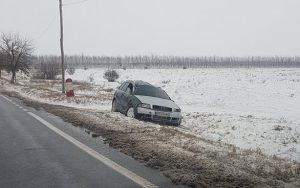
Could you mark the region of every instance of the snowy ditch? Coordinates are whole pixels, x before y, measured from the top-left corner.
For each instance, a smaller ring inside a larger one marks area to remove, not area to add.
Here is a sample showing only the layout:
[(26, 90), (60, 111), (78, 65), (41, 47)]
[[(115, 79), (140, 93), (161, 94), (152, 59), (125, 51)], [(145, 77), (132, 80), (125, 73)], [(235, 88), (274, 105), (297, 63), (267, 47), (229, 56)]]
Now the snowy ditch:
[(104, 69), (77, 69), (74, 75), (67, 75), (67, 77), (79, 82), (78, 87), (75, 86), (75, 98), (67, 99), (59, 93), (60, 87), (58, 83), (52, 83), (23, 81), (21, 86), (15, 86), (5, 85), (6, 89), (16, 91), (27, 97), (51, 104), (58, 104), (77, 108), (94, 109), (106, 112), (110, 110), (111, 98), (115, 88), (124, 80), (143, 80), (163, 88), (177, 104), (181, 106), (184, 117), (182, 125), (176, 129), (183, 132), (192, 134), (198, 137), (218, 142), (230, 144), (244, 149), (248, 149), (296, 161), (300, 162), (300, 69), (285, 69), (280, 69), (167, 69), (138, 69), (116, 70), (120, 75), (118, 82), (110, 83), (103, 79)]

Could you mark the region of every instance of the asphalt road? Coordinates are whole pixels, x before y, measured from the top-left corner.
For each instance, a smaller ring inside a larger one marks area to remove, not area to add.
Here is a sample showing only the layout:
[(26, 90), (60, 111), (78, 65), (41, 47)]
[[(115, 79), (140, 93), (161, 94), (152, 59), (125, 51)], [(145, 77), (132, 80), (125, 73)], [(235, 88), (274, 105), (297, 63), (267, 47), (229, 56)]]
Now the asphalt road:
[(74, 127), (58, 118), (41, 110), (37, 111), (29, 107), (23, 105), (18, 99), (5, 97), (0, 94), (0, 188), (29, 187), (70, 187), (74, 188), (79, 187), (128, 187), (132, 188), (137, 187), (181, 187), (172, 183), (160, 172), (156, 170), (148, 168), (129, 157), (109, 147), (101, 141), (101, 138), (93, 138), (81, 129)]

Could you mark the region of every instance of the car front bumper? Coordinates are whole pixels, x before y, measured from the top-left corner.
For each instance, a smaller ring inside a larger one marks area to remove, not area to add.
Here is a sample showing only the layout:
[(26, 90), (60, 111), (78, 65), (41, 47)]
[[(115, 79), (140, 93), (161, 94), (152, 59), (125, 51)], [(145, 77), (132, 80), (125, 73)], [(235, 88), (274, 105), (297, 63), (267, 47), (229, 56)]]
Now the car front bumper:
[(152, 109), (143, 108), (139, 107), (137, 107), (137, 113), (141, 118), (146, 119), (150, 119), (157, 122), (169, 123), (176, 124), (180, 124), (182, 117), (181, 112), (168, 112), (156, 111)]

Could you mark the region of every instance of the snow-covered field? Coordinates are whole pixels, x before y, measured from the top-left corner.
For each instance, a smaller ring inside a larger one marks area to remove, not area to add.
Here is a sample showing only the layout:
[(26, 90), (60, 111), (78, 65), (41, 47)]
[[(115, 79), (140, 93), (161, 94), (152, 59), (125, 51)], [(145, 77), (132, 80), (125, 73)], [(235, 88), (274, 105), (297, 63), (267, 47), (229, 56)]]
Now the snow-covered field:
[(66, 75), (66, 78), (72, 78), (76, 83), (75, 92), (76, 98), (66, 99), (60, 92), (61, 87), (58, 81), (45, 81), (21, 79), (21, 86), (6, 85), (6, 89), (17, 91), (23, 95), (43, 102), (81, 108), (104, 110), (111, 110), (111, 97), (115, 89), (125, 80), (143, 80), (163, 88), (182, 109), (184, 119), (182, 125), (176, 129), (207, 139), (227, 143), (245, 149), (249, 149), (293, 160), (300, 161), (300, 69), (288, 69), (282, 68), (280, 69), (137, 69), (117, 70), (121, 77), (115, 82), (107, 82), (103, 77), (105, 70), (101, 69), (77, 69), (74, 75)]
[[(295, 160), (300, 161), (300, 69), (285, 69), (280, 69), (169, 69), (138, 69), (116, 70), (120, 75), (118, 82), (110, 83), (103, 78), (104, 70), (100, 69), (76, 70), (75, 75), (66, 75), (74, 80), (80, 80), (90, 82), (102, 88), (116, 88), (123, 80), (143, 80), (160, 87), (167, 91), (171, 98), (181, 106), (184, 116), (184, 120), (180, 129), (211, 140), (225, 142), (246, 149), (251, 149), (261, 151), (270, 155), (274, 155)], [(110, 109), (110, 102), (101, 104), (101, 109)]]

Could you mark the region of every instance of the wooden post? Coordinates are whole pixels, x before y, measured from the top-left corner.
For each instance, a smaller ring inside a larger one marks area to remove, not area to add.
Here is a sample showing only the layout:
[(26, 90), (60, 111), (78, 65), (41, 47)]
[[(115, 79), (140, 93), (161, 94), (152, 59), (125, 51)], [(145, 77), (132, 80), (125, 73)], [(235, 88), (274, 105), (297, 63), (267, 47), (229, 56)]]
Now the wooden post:
[(61, 60), (62, 76), (62, 92), (64, 95), (65, 91), (65, 77), (64, 60), (64, 56), (63, 39), (63, 25), (62, 8), (62, 0), (59, 0), (59, 4), (60, 18), (60, 39), (61, 55)]

